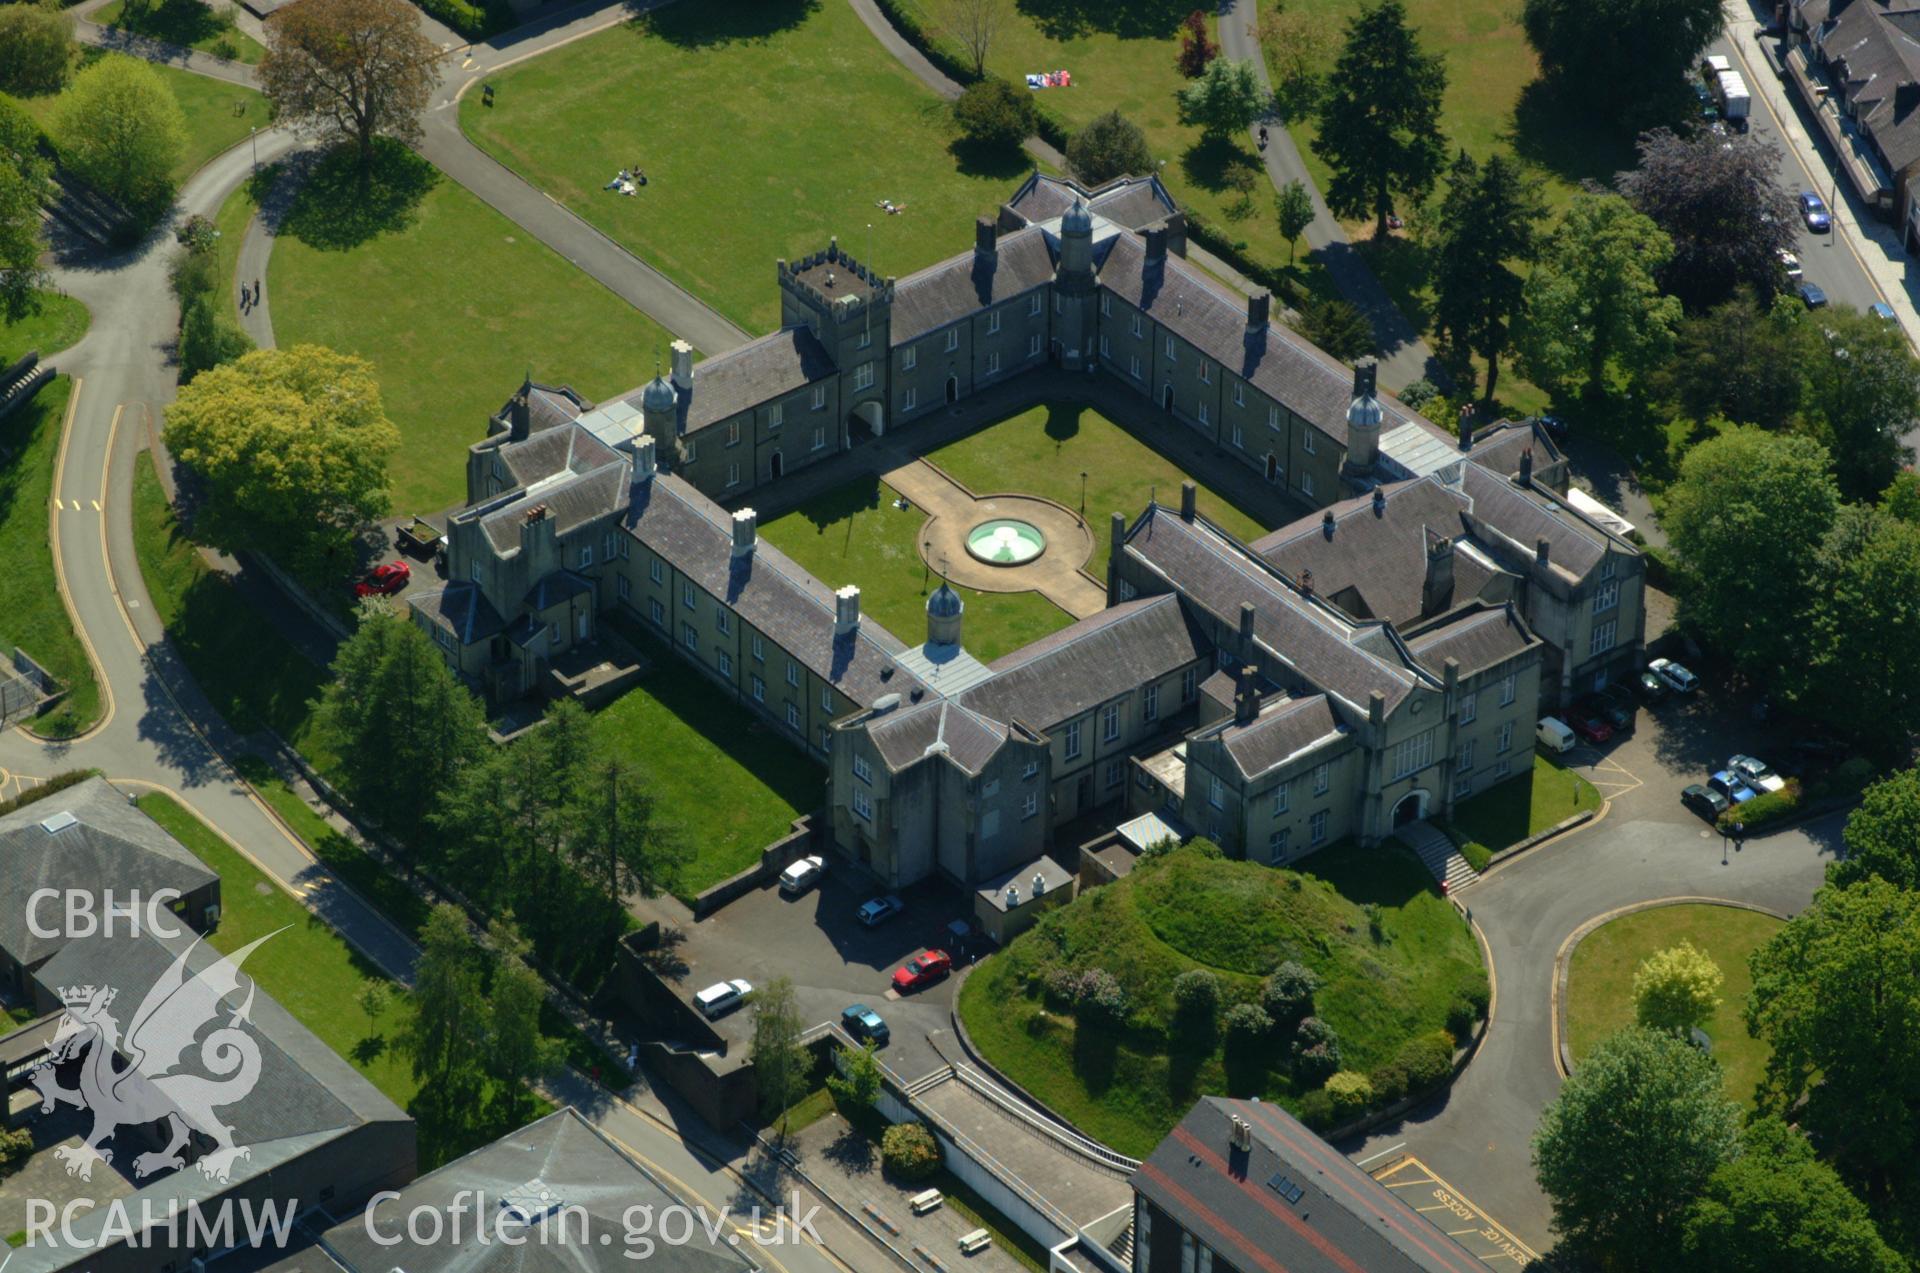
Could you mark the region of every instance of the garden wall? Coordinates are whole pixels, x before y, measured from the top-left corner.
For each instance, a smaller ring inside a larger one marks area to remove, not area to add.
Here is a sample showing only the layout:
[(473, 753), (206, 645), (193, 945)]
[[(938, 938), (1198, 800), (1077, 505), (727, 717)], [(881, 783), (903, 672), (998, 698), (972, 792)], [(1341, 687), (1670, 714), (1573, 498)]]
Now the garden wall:
[(696, 921), (706, 918), (728, 903), (747, 893), (774, 882), (785, 868), (811, 851), (826, 820), (817, 811), (794, 820), (790, 834), (763, 848), (759, 864), (705, 889), (693, 899), (692, 914)]

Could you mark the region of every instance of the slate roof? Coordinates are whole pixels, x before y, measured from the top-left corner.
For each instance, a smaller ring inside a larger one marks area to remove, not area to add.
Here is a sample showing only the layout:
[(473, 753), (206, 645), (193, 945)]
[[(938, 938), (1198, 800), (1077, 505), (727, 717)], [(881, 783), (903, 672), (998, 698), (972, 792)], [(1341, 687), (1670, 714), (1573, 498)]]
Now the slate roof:
[[(586, 473), (559, 472), (490, 505), (480, 514), (482, 527), (495, 552), (503, 554), (519, 550), (522, 527), (530, 511), (544, 505), (555, 520), (554, 535), (561, 538), (584, 525), (617, 512), (625, 497), (630, 470), (628, 462), (617, 456), (603, 466)], [(585, 433), (570, 427), (567, 432)]]
[(449, 631), (461, 646), (491, 638), (504, 630), (505, 623), (501, 615), (485, 597), (477, 583), (457, 580), (443, 587), (410, 594), (406, 598), (408, 604), (434, 626)]
[(995, 721), (1018, 721), (1044, 731), (1129, 690), (1168, 674), (1208, 654), (1206, 639), (1187, 617), (1177, 597), (1167, 594), (1121, 603), (1055, 632), (991, 663), (993, 678), (959, 696), (961, 704)]
[(1390, 656), (1364, 649), (1360, 639), (1374, 629), (1346, 623), (1302, 598), (1271, 566), (1201, 518), (1186, 523), (1175, 511), (1154, 503), (1130, 531), (1125, 547), (1128, 554), (1166, 579), (1229, 631), (1237, 627), (1242, 602), (1255, 605), (1255, 639), (1284, 660), (1316, 689), (1336, 696), (1364, 714), (1372, 690), (1383, 692), (1388, 710), (1395, 708), (1421, 679), (1418, 671), (1395, 653)]
[(732, 554), (732, 515), (678, 476), (662, 473), (636, 487), (623, 521), (626, 531), (670, 563), (825, 680), (865, 707), (886, 693), (909, 693), (918, 683), (894, 662), (904, 645), (872, 617), (863, 615), (855, 631), (844, 637), (835, 636), (835, 594), (762, 537), (751, 555), (736, 559)]
[(1053, 261), (1042, 230), (1030, 227), (999, 237), (992, 259), (971, 250), (900, 280), (895, 287), (890, 338), (895, 347), (1052, 281)]
[(941, 755), (970, 775), (979, 775), (1009, 736), (1006, 726), (947, 699), (929, 699), (874, 720), (866, 730), (890, 772), (898, 773), (927, 757)]
[(1165, 219), (1179, 210), (1175, 202), (1155, 176), (1121, 177), (1090, 190), (1071, 178), (1034, 172), (1010, 198), (1007, 207), (1032, 225), (1062, 216), (1078, 195), (1088, 199), (1090, 211), (1121, 227), (1137, 230)]
[[(692, 370), (692, 389), (680, 392), (681, 430), (690, 434), (835, 373), (832, 356), (807, 327), (787, 327), (720, 355), (696, 363)], [(645, 386), (623, 395), (624, 400), (638, 408)]]
[[(1471, 506), (1466, 496), (1431, 477), (1377, 487), (1379, 501), (1371, 494), (1338, 503), (1278, 529), (1253, 542), (1250, 549), (1297, 581), (1311, 569), (1314, 591), (1358, 619), (1377, 618), (1403, 624), (1420, 618), (1427, 571), (1428, 532), (1456, 540), (1467, 532), (1463, 516)], [(1495, 573), (1480, 559), (1457, 550), (1453, 554), (1454, 585), (1448, 605), (1476, 597)], [(1325, 512), (1334, 514), (1333, 535), (1327, 535)]]
[(1522, 451), (1533, 449), (1534, 472), (1538, 473), (1561, 460), (1563, 456), (1544, 429), (1525, 421), (1503, 421), (1477, 435), (1472, 449), (1461, 457), (1499, 476), (1511, 476), (1519, 472)]
[[(1142, 236), (1123, 233), (1114, 241), (1099, 276), (1099, 282), (1343, 445), (1347, 438), (1346, 413), (1352, 397), (1353, 371), (1276, 320), (1255, 336), (1246, 331), (1246, 299), (1231, 293), (1170, 252), (1159, 265), (1149, 265)], [(1383, 410), (1382, 432), (1415, 419), (1414, 413), (1385, 391), (1376, 391)]]
[(1843, 82), (1847, 98), (1856, 108), (1858, 121), (1869, 132), (1896, 174), (1920, 159), (1920, 91), (1899, 89), (1920, 79), (1920, 9), (1908, 4), (1879, 4), (1872, 0), (1833, 0), (1820, 7), (1808, 3), (1802, 10), (1811, 23), (1834, 22), (1833, 29), (1822, 34), (1821, 45), (1832, 77)]
[(1408, 638), (1408, 647), (1437, 676), (1443, 675), (1445, 660), (1450, 657), (1458, 660), (1463, 676), (1494, 666), (1535, 645), (1537, 641), (1509, 606), (1499, 606), (1460, 617), (1430, 631)]
[[(376, 1243), (362, 1214), (347, 1219), (322, 1234), (322, 1243), (272, 1265), (264, 1273), (383, 1273), (400, 1268), (409, 1273), (614, 1273), (642, 1266), (668, 1273), (751, 1273), (750, 1244), (732, 1245), (728, 1227), (713, 1241), (697, 1222), (687, 1243), (656, 1242), (644, 1261), (637, 1258), (646, 1248), (626, 1237), (627, 1208), (642, 1205), (658, 1216), (675, 1207), (698, 1207), (700, 1199), (680, 1196), (568, 1106), (410, 1182), (374, 1213), (380, 1235), (402, 1239), (394, 1246)], [(551, 1216), (546, 1227), (520, 1230), (508, 1216), (509, 1206), (532, 1207), (541, 1192), (567, 1212)], [(420, 1233), (461, 1234), (422, 1245), (408, 1238), (405, 1218), (417, 1211), (438, 1213), (440, 1225), (423, 1220)], [(490, 1233), (524, 1234), (524, 1242), (476, 1241), (473, 1209), (477, 1200)], [(466, 1209), (456, 1230), (454, 1208)]]
[(1347, 736), (1347, 729), (1337, 721), (1324, 693), (1264, 705), (1258, 718), (1244, 726), (1228, 722), (1221, 728), (1219, 735), (1230, 758), (1245, 779), (1254, 780), (1309, 750)]
[(1534, 556), (1539, 538), (1548, 540), (1550, 564), (1578, 579), (1598, 565), (1613, 543), (1607, 534), (1581, 517), (1543, 487), (1522, 488), (1514, 480), (1497, 475), (1476, 464), (1462, 465), (1461, 490), (1472, 502), (1470, 513), (1471, 523), (1507, 541), (1515, 551), (1528, 558)]
[(550, 573), (535, 584), (522, 600), (521, 609), (531, 615), (556, 605), (572, 597), (593, 592), (593, 584), (587, 579), (571, 570), (563, 569)]
[[(34, 934), (25, 902), (35, 890), (111, 890), (122, 901), (130, 892), (146, 897), (166, 888), (189, 894), (217, 880), (217, 875), (104, 779), (95, 776), (0, 818), (0, 879), (6, 882), (7, 903), (0, 906), (0, 949), (28, 968), (57, 951), (67, 939)], [(50, 833), (40, 824), (63, 813), (72, 814), (77, 823)], [(39, 915), (39, 927), (59, 926), (50, 912)]]
[[(1462, 1273), (1485, 1268), (1398, 1195), (1384, 1188), (1276, 1104), (1205, 1096), (1131, 1177), (1132, 1187), (1235, 1268), (1254, 1273)], [(1252, 1126), (1251, 1149), (1243, 1151), (1231, 1147), (1231, 1118), (1236, 1115)]]
[(527, 440), (503, 445), (496, 454), (516, 486), (529, 486), (563, 472), (577, 475), (587, 473), (619, 459), (616, 453), (583, 428), (554, 427), (532, 434)]

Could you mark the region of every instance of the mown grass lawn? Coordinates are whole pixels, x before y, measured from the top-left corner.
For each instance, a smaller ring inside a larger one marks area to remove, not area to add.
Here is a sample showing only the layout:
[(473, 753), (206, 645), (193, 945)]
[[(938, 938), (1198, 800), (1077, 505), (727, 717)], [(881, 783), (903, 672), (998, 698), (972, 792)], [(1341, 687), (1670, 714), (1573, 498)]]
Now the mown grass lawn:
[(1484, 870), (1492, 855), (1531, 835), (1535, 835), (1580, 812), (1599, 809), (1601, 801), (1598, 789), (1577, 773), (1535, 751), (1531, 770), (1502, 782), (1457, 805), (1448, 831), (1463, 855), (1476, 870)]
[[(1207, 968), (1220, 980), (1223, 1006), (1258, 999), (1263, 977), (1285, 958), (1305, 963), (1322, 979), (1315, 1009), (1339, 1034), (1342, 1068), (1364, 1072), (1393, 1058), (1408, 1039), (1444, 1027), (1452, 1001), (1487, 986), (1478, 950), (1468, 929), (1413, 855), (1391, 844), (1365, 850), (1343, 841), (1285, 870), (1206, 856), (1191, 845), (1157, 862), (1142, 862), (1122, 881), (1084, 893), (974, 970), (962, 990), (958, 1007), (972, 1040), (995, 1065), (1077, 1126), (1124, 1153), (1143, 1157), (1203, 1094), (1258, 1095), (1297, 1110), (1302, 1095), (1280, 1059), (1284, 1042), (1236, 1054), (1173, 1026), (1172, 983), (1184, 970)], [(1132, 1009), (1122, 1032), (1081, 1030), (1070, 1013), (1050, 1009), (1042, 991), (1051, 971), (1104, 968), (1127, 990)]]
[(303, 190), (276, 240), (266, 284), (277, 344), (317, 343), (363, 357), (375, 366), (387, 412), (403, 437), (391, 467), (391, 490), (396, 512), (434, 513), (465, 498), (465, 449), (485, 436), (487, 420), (518, 387), (527, 370), (538, 380), (570, 384), (593, 400), (642, 384), (665, 354), (670, 334), (410, 152), (388, 148), (371, 194), (363, 194), (344, 164), (331, 167)]
[[(127, 33), (193, 49), (250, 65), (259, 63), (265, 51), (259, 43), (229, 22), (223, 23), (214, 5), (197, 0), (165, 0), (161, 3), (138, 7), (133, 14), (128, 14), (123, 0), (116, 0), (91, 14), (93, 22)], [(231, 6), (216, 0), (220, 7), (231, 13)]]
[[(819, 579), (835, 587), (851, 582), (861, 587), (861, 608), (911, 648), (926, 640), (926, 599), (939, 584), (919, 553), (916, 541), (927, 515), (919, 509), (895, 509), (896, 490), (869, 475), (840, 486), (763, 525), (759, 532)], [(1070, 624), (1073, 617), (1037, 592), (987, 593), (955, 585), (966, 605), (962, 644), (981, 661), (988, 662)]]
[(682, 901), (758, 862), (761, 848), (789, 833), (792, 820), (824, 804), (826, 772), (759, 719), (688, 668), (671, 649), (635, 623), (620, 623), (621, 632), (653, 663), (638, 685), (594, 715), (594, 727), (603, 742), (643, 770), (661, 812), (681, 823), (696, 854), (675, 891)]
[(76, 299), (57, 293), (43, 292), (38, 295), (39, 310), (11, 323), (0, 321), (0, 368), (9, 365), (28, 352), (37, 351), (43, 359), (47, 359), (73, 345), (85, 335), (90, 325), (90, 315), (85, 305)]
[[(398, 1043), (412, 1022), (414, 1007), (406, 990), (357, 953), (334, 930), (281, 889), (180, 802), (166, 794), (152, 793), (139, 798), (137, 805), (221, 877), (222, 918), (209, 943), (227, 954), (261, 937), (276, 934), (249, 956), (243, 968), (281, 1007), (347, 1061), (400, 1108), (413, 1112), (423, 1086)], [(533, 1095), (522, 1108), (526, 1117), (509, 1121), (496, 1116), (493, 1102), (484, 1102), (489, 1114), (473, 1117), (468, 1125), (442, 1134), (423, 1126), (419, 1144), (420, 1168), (427, 1171), (553, 1110), (546, 1100)], [(391, 997), (384, 1013), (370, 1022), (357, 1000), (369, 981), (386, 985)]]
[(100, 696), (92, 667), (57, 588), (49, 530), (55, 464), (73, 384), (68, 377), (59, 375), (41, 389), (32, 402), (0, 421), (0, 550), (8, 564), (0, 579), (0, 655), (8, 656), (17, 645), (68, 688), (68, 696), (46, 715), (31, 722), (36, 731), (52, 737), (69, 737), (90, 727), (100, 715)]
[[(1043, 496), (1078, 512), (1081, 506), (1081, 473), (1085, 472), (1085, 516), (1093, 530), (1094, 552), (1086, 568), (1095, 578), (1104, 579), (1110, 549), (1108, 527), (1111, 512), (1122, 512), (1130, 525), (1152, 498), (1178, 506), (1180, 485), (1189, 475), (1143, 440), (1092, 409), (1074, 404), (1048, 403), (1021, 412), (929, 454), (928, 459), (977, 494), (1020, 492)], [(1208, 487), (1199, 484), (1200, 512), (1239, 538), (1251, 541), (1269, 528)]]
[(1724, 975), (1720, 1004), (1705, 1028), (1712, 1041), (1712, 1054), (1722, 1066), (1728, 1097), (1750, 1106), (1770, 1053), (1764, 1043), (1749, 1036), (1742, 1014), (1752, 981), (1748, 958), (1785, 925), (1770, 915), (1735, 907), (1690, 904), (1654, 908), (1613, 919), (1587, 935), (1574, 950), (1569, 971), (1566, 1008), (1569, 1043), (1576, 1064), (1604, 1038), (1634, 1022), (1633, 979), (1639, 964), (1652, 954), (1687, 939), (1710, 956)]
[[(571, 43), (491, 78), (498, 92), (491, 108), (472, 92), (461, 103), (461, 124), (482, 148), (751, 332), (772, 330), (780, 319), (774, 262), (826, 248), (829, 236), (883, 274), (902, 275), (969, 248), (972, 219), (1002, 202), (1030, 167), (1021, 152), (986, 158), (955, 151), (949, 111), (880, 45), (843, 0), (757, 0), (751, 3), (664, 6), (644, 19)], [(619, 169), (644, 168), (650, 183), (631, 198), (601, 189)], [(888, 215), (875, 205), (884, 198), (907, 206), (903, 215)]]

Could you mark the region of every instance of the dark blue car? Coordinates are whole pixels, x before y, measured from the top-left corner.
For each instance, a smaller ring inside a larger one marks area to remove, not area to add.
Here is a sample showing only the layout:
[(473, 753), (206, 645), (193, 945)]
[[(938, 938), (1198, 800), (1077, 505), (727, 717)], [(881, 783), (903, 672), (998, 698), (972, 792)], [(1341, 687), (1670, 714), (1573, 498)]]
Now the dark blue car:
[(1827, 233), (1832, 227), (1831, 216), (1825, 204), (1816, 193), (1809, 191), (1801, 191), (1798, 197), (1800, 211), (1808, 229), (1817, 233)]
[(876, 1047), (883, 1046), (890, 1040), (890, 1030), (885, 1020), (865, 1004), (853, 1004), (843, 1010), (841, 1021), (842, 1027), (850, 1037), (860, 1041), (871, 1041)]

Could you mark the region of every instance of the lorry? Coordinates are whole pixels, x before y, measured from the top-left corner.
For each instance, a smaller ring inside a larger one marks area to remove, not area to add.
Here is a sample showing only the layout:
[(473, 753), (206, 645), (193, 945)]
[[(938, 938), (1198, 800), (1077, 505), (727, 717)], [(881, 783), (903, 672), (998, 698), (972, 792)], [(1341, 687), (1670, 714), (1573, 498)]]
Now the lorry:
[(1749, 91), (1740, 73), (1733, 69), (1729, 58), (1724, 55), (1710, 55), (1702, 59), (1699, 66), (1700, 77), (1723, 118), (1733, 127), (1744, 130), (1747, 126), (1751, 102)]

